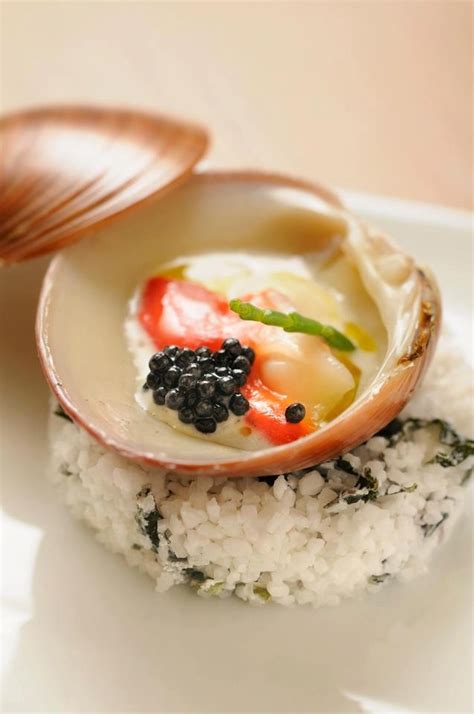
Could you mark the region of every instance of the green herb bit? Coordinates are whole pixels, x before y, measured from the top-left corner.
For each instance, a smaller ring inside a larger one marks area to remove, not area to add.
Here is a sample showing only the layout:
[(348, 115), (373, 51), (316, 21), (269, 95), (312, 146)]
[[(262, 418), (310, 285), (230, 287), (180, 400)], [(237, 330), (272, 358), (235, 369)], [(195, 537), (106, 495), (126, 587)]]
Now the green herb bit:
[(261, 598), (264, 602), (266, 602), (270, 600), (271, 596), (267, 589), (263, 586), (259, 585), (254, 585), (253, 590), (254, 594)]
[(183, 569), (183, 573), (188, 577), (188, 582), (191, 587), (198, 589), (200, 589), (207, 579), (207, 576), (203, 572), (191, 567)]
[(204, 591), (211, 595), (218, 595), (221, 591), (224, 585), (224, 581), (219, 581), (214, 583), (207, 588)]
[(442, 513), (441, 519), (435, 524), (423, 524), (421, 527), (424, 533), (424, 536), (427, 537), (431, 536), (444, 522), (450, 515), (446, 513)]
[(437, 453), (435, 457), (432, 459), (432, 463), (438, 463), (445, 467), (456, 466), (461, 464), (468, 458), (474, 454), (474, 440), (465, 440), (454, 445), (449, 454), (446, 454), (442, 452)]
[(59, 403), (58, 403), (55, 408), (54, 413), (55, 415), (68, 421), (72, 423), (73, 423), (73, 421), (71, 417), (65, 412)]
[(369, 583), (374, 584), (379, 584), (383, 583), (386, 579), (390, 577), (390, 573), (383, 573), (379, 575), (370, 575), (368, 579)]
[(135, 516), (135, 520), (142, 535), (147, 536), (150, 541), (153, 551), (158, 552), (160, 541), (160, 536), (158, 530), (158, 522), (163, 518), (158, 508), (150, 486), (146, 485), (137, 493), (137, 510)]
[(356, 349), (354, 344), (342, 333), (335, 328), (329, 325), (325, 325), (313, 319), (305, 317), (297, 312), (283, 313), (269, 309), (262, 309), (250, 303), (242, 301), (238, 299), (234, 299), (229, 302), (230, 309), (239, 315), (241, 319), (246, 320), (260, 322), (264, 324), (282, 328), (285, 332), (296, 332), (323, 337), (326, 342), (330, 346), (341, 351), (352, 351)]

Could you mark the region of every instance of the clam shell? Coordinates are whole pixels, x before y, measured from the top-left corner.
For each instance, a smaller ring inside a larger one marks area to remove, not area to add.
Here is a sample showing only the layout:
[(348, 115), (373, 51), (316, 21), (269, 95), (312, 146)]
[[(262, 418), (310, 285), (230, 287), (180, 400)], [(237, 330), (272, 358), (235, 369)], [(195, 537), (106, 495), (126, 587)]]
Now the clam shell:
[[(433, 278), (384, 237), (345, 211), (336, 197), (324, 188), (286, 177), (255, 172), (237, 173), (209, 173), (195, 174), (184, 186), (110, 227), (99, 230), (93, 239), (76, 243), (54, 258), (45, 278), (37, 316), (37, 344), (42, 367), (49, 385), (66, 412), (99, 442), (133, 460), (194, 474), (265, 475), (299, 470), (333, 458), (372, 436), (398, 414), (413, 392), (431, 357), (440, 325), (440, 298)], [(179, 255), (215, 250), (257, 250), (294, 253), (327, 249), (333, 241), (345, 240), (368, 291), (377, 306), (388, 333), (387, 352), (374, 382), (337, 418), (319, 431), (290, 444), (249, 453), (181, 434), (153, 418), (135, 403), (136, 376), (122, 330), (128, 301), (137, 284), (159, 264)]]
[(208, 141), (206, 132), (201, 128), (166, 117), (119, 109), (102, 109), (79, 106), (70, 106), (26, 111), (4, 117), (0, 121), (0, 264), (13, 263), (57, 249), (76, 239), (92, 227), (118, 216), (131, 207), (187, 178), (193, 167), (205, 151)]

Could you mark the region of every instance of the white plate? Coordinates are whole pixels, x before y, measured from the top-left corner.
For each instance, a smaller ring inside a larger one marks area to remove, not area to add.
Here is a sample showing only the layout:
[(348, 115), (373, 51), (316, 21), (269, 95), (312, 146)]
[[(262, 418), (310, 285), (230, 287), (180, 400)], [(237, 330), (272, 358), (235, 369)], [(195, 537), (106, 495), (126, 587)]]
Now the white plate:
[[(472, 616), (472, 537), (468, 507), (449, 541), (436, 552), (428, 575), (405, 585), (391, 583), (377, 594), (330, 609), (251, 608), (236, 599), (204, 601), (182, 587), (159, 597), (146, 577), (125, 566), (121, 558), (104, 551), (84, 526), (72, 520), (43, 476), (46, 454), (47, 394), (35, 356), (33, 325), (38, 290), (47, 259), (1, 272), (2, 309), (2, 371), (3, 581), (3, 712), (374, 712), (471, 712)], [(466, 347), (472, 346), (471, 312), (472, 249), (470, 215), (461, 212), (346, 193), (346, 202), (403, 243), (420, 261), (431, 265), (439, 279), (447, 306)]]

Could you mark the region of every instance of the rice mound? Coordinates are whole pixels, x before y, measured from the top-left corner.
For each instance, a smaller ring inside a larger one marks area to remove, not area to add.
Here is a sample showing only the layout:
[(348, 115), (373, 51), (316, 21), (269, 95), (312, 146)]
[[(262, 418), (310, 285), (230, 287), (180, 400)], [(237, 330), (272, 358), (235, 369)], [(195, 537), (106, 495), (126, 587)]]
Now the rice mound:
[(453, 350), (447, 345), (438, 352), (423, 384), (399, 419), (365, 444), (335, 460), (308, 471), (259, 479), (210, 477), (193, 478), (135, 464), (103, 448), (75, 424), (53, 402), (50, 420), (51, 475), (74, 514), (92, 526), (99, 541), (112, 551), (123, 554), (127, 562), (152, 576), (159, 593), (181, 583), (188, 583), (203, 597), (223, 597), (233, 594), (250, 603), (335, 605), (344, 597), (376, 589), (393, 577), (407, 579), (426, 571), (426, 561), (437, 544), (447, 535), (462, 507), (465, 490), (474, 462), (472, 442), (458, 434), (472, 434), (473, 381), (470, 369), (452, 359)]

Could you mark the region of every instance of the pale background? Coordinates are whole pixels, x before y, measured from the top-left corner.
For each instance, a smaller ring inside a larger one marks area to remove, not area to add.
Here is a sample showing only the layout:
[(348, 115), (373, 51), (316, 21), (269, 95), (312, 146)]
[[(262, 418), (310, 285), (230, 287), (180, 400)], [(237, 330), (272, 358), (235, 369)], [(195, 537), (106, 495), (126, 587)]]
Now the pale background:
[[(47, 391), (35, 355), (33, 323), (38, 291), (48, 258), (20, 265), (2, 272), (0, 308), (4, 389), (0, 400), (3, 468), (2, 497), (7, 524), (2, 531), (6, 549), (2, 563), (6, 597), (3, 701), (3, 712), (179, 712), (236, 710), (250, 712), (471, 712), (472, 612), (470, 514), (464, 517), (424, 578), (387, 588), (377, 596), (320, 611), (246, 608), (234, 601), (203, 601), (182, 590), (157, 597), (148, 581), (109, 554), (70, 517), (41, 476), (46, 460), (45, 414)], [(184, 114), (208, 124), (215, 138), (209, 160), (222, 166), (261, 165), (351, 188), (468, 208), (472, 197), (471, 4), (463, 3), (402, 2), (213, 4), (3, 3), (0, 89), (5, 110), (47, 101), (82, 100), (127, 103)], [(469, 323), (472, 265), (467, 221), (439, 220), (444, 211), (422, 211), (423, 221), (410, 222), (404, 209), (398, 218), (363, 212), (424, 262), (427, 258), (440, 278), (453, 329), (466, 349)]]
[(190, 2), (6, 2), (2, 4), (1, 95), (3, 111), (50, 101), (89, 101), (128, 104), (184, 115), (207, 124), (214, 139), (208, 160), (219, 167), (256, 166), (290, 172), (341, 187), (467, 208), (472, 206), (473, 191), (472, 120), (472, 70), (473, 4), (469, 2), (402, 2)]

